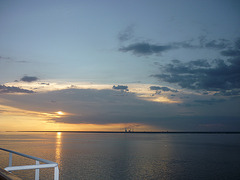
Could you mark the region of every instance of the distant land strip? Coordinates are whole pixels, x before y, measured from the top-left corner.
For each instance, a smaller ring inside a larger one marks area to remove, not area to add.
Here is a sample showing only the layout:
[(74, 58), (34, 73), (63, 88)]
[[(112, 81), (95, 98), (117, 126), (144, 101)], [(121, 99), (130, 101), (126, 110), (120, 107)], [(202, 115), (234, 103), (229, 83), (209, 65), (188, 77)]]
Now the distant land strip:
[(8, 132), (53, 132), (58, 133), (56, 132), (69, 133), (115, 133), (132, 134), (240, 134), (240, 132), (236, 131), (233, 132), (229, 131), (224, 132), (224, 131), (191, 131), (133, 131), (129, 132), (121, 131), (5, 131)]

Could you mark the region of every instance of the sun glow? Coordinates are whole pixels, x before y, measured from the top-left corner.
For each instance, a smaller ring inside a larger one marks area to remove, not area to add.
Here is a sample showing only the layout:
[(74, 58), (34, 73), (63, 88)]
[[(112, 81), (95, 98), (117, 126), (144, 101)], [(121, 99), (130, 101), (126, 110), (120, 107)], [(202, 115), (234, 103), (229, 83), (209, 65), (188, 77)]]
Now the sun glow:
[(55, 113), (59, 115), (63, 115), (65, 114), (61, 111), (57, 111), (59, 112), (57, 112)]
[(143, 124), (122, 123), (114, 124), (73, 124), (63, 123), (52, 120), (53, 119), (60, 118), (64, 116), (67, 116), (71, 113), (63, 112), (60, 113), (64, 115), (60, 115), (56, 112), (52, 113), (46, 113), (34, 111), (27, 111), (23, 109), (20, 109), (8, 106), (0, 105), (0, 116), (1, 114), (0, 123), (0, 131), (20, 131), (18, 130), (27, 131), (57, 131), (56, 136), (56, 140), (57, 147), (56, 149), (57, 153), (56, 160), (59, 156), (61, 149), (60, 147), (62, 134), (61, 131), (123, 131), (127, 127), (134, 128), (134, 131), (148, 131), (155, 130), (154, 127)]

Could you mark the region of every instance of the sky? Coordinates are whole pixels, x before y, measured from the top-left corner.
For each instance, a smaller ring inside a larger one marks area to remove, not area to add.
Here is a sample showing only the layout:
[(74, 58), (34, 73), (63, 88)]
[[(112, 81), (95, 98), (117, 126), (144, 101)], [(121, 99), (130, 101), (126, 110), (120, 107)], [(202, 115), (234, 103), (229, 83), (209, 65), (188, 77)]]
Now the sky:
[(26, 0), (16, 1), (0, 0), (0, 131), (38, 130), (43, 131), (122, 131), (126, 128), (136, 131), (240, 131), (240, 0), (203, 0), (199, 1), (189, 0), (124, 0), (120, 1), (110, 0), (99, 1), (95, 0), (82, 1), (74, 0), (50, 0), (34, 1)]

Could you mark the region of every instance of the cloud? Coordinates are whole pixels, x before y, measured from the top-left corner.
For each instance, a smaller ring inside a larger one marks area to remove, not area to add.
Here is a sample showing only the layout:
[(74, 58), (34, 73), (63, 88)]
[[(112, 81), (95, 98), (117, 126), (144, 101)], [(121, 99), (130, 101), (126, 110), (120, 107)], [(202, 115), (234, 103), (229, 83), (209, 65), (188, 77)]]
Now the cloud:
[[(199, 105), (181, 106), (178, 104), (167, 104), (153, 102), (138, 98), (136, 93), (128, 92), (126, 96), (121, 96), (122, 92), (111, 89), (104, 89), (100, 90), (92, 89), (65, 89), (63, 90), (59, 90), (39, 93), (35, 93), (29, 98), (26, 94), (18, 95), (10, 94), (6, 95), (2, 94), (1, 98), (6, 99), (0, 103), (8, 106), (12, 106), (25, 110), (37, 112), (46, 116), (49, 115), (46, 120), (70, 124), (106, 124), (133, 123), (156, 126), (160, 129), (179, 130), (204, 130), (203, 124), (215, 124), (219, 123), (223, 124), (225, 130), (230, 130), (239, 129), (240, 125), (239, 108), (239, 101), (235, 98), (231, 98), (227, 101), (223, 101), (216, 98), (214, 100), (202, 99), (200, 95), (194, 95), (196, 101), (195, 103), (192, 95), (186, 100), (190, 103), (200, 104)], [(56, 117), (55, 112), (61, 110), (66, 114), (60, 117)], [(210, 101), (214, 103), (211, 106), (207, 105)], [(231, 108), (226, 110), (226, 106)], [(217, 103), (218, 101), (222, 103)]]
[(173, 90), (167, 87), (154, 86), (150, 86), (150, 90), (154, 90), (158, 91), (159, 90), (166, 91), (175, 92), (179, 92), (177, 90)]
[(228, 43), (225, 43), (229, 41), (222, 39), (220, 40), (216, 41), (218, 40), (213, 40), (205, 43), (204, 45), (207, 49), (208, 48), (223, 49), (228, 47)]
[(18, 87), (10, 86), (0, 85), (0, 94), (7, 93), (34, 93), (34, 91), (23, 89), (22, 89)]
[(5, 57), (1, 56), (0, 57), (1, 62), (2, 60), (7, 61), (11, 61), (13, 60), (9, 57)]
[(33, 82), (38, 80), (38, 78), (33, 76), (25, 76), (21, 78), (21, 81), (28, 82)]
[(10, 57), (0, 56), (0, 62), (3, 61), (10, 63), (28, 63), (28, 61), (22, 60), (16, 60)]
[(206, 60), (204, 59), (200, 59), (198, 60), (194, 60), (189, 62), (189, 65), (193, 67), (207, 68), (211, 67), (210, 63)]
[(240, 57), (240, 38), (239, 38), (235, 41), (234, 48), (230, 48), (227, 50), (222, 51), (221, 53), (223, 56), (232, 57)]
[[(210, 116), (206, 115), (200, 116), (180, 116), (160, 117), (162, 116), (157, 117), (151, 116), (147, 117), (147, 122), (146, 117), (136, 116), (124, 116), (124, 115), (116, 117), (112, 116), (103, 116), (99, 115), (97, 116), (90, 116), (86, 118), (79, 116), (68, 116), (60, 118), (52, 118), (53, 121), (62, 123), (77, 124), (102, 124), (100, 125), (107, 124), (121, 123), (129, 124), (133, 123), (142, 124), (158, 127), (160, 129), (164, 130), (166, 129), (176, 131), (239, 131), (240, 119), (239, 117), (231, 116)], [(115, 121), (112, 120), (115, 119)]]
[(175, 61), (169, 64), (164, 65), (160, 67), (162, 73), (153, 75), (155, 77), (162, 81), (176, 84), (183, 88), (194, 90), (217, 91), (223, 92), (226, 91), (232, 91), (240, 88), (240, 57), (235, 59), (231, 59), (226, 62), (222, 60), (215, 60), (210, 63), (206, 60), (197, 60), (184, 63), (180, 61)]
[(234, 44), (234, 47), (233, 48), (229, 48), (226, 50), (221, 51), (221, 53), (223, 56), (232, 57), (239, 57), (240, 55), (240, 38), (237, 38), (237, 39)]
[(218, 99), (212, 98), (208, 100), (194, 100), (195, 103), (198, 103), (204, 105), (212, 105), (216, 103), (219, 103), (227, 101), (224, 99)]
[(227, 48), (231, 45), (231, 42), (228, 40), (222, 38), (220, 39), (213, 40), (209, 40), (205, 37), (207, 36), (200, 36), (199, 39), (199, 48), (206, 48), (219, 49), (219, 50)]
[(194, 40), (189, 40), (191, 41), (174, 42), (172, 44), (178, 48), (193, 49), (211, 49), (222, 50), (230, 47), (231, 46), (231, 42), (229, 40), (223, 39), (208, 40), (205, 36), (201, 36), (197, 39), (199, 40), (195, 40), (196, 41), (198, 41), (194, 44)]
[(128, 91), (128, 86), (121, 85), (115, 86), (115, 84), (112, 88), (112, 89), (119, 90), (123, 90)]
[(240, 50), (234, 50), (231, 49), (223, 51), (220, 53), (224, 56), (228, 56), (232, 57), (236, 56), (240, 56)]
[(159, 54), (163, 52), (167, 51), (174, 48), (173, 46), (169, 45), (156, 45), (144, 42), (140, 43), (138, 43), (132, 44), (128, 46), (119, 48), (120, 51), (125, 52), (129, 52), (129, 51), (136, 55), (146, 55)]
[(39, 83), (42, 85), (50, 85), (50, 83)]
[(200, 115), (194, 116), (188, 115), (190, 116), (181, 116), (165, 118), (164, 121), (164, 126), (169, 128), (170, 127), (173, 129), (183, 130), (192, 131), (190, 130), (197, 131), (224, 131), (222, 132), (229, 131), (239, 131), (239, 126), (240, 118), (235, 116), (220, 116), (216, 115), (214, 116), (204, 115)]
[(216, 96), (239, 96), (240, 94), (240, 90), (239, 89), (237, 90), (229, 90), (231, 91), (224, 90), (214, 94)]
[(118, 34), (118, 39), (122, 42), (127, 41), (133, 38), (134, 34), (134, 25), (129, 25), (129, 26)]
[[(223, 39), (208, 40), (205, 36), (201, 36), (194, 42), (194, 40), (178, 42), (174, 42), (163, 45), (159, 45), (153, 44), (146, 42), (139, 42), (130, 44), (130, 45), (119, 48), (119, 51), (126, 52), (131, 52), (136, 55), (140, 56), (145, 55), (154, 55), (154, 54), (158, 55), (162, 53), (167, 51), (181, 48), (186, 49), (209, 49), (222, 50), (221, 54), (225, 56), (233, 56), (231, 55), (238, 56), (239, 54), (239, 48), (240, 40), (237, 40), (235, 44), (238, 46), (238, 50), (233, 50), (229, 49), (231, 47), (231, 43), (229, 40)], [(119, 39), (125, 40), (129, 40), (132, 35), (130, 29), (124, 33), (121, 33), (121, 37), (119, 34)], [(224, 50), (228, 48), (229, 50)]]

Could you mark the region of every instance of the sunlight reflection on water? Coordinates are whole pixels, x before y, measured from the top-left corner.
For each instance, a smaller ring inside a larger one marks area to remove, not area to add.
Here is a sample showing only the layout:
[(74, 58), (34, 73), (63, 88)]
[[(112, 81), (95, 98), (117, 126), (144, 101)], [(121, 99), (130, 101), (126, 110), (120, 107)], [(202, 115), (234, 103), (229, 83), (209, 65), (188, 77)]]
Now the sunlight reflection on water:
[(55, 160), (56, 158), (55, 163), (56, 161), (59, 165), (60, 167), (61, 165), (61, 158), (62, 152), (61, 154), (62, 148), (62, 133), (61, 132), (57, 132), (56, 135), (56, 145)]

